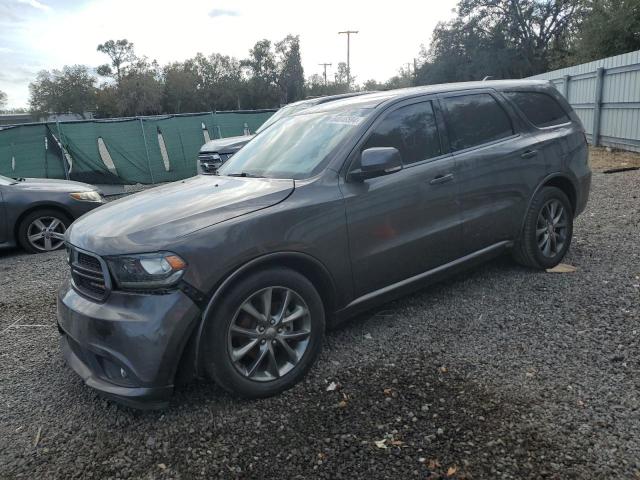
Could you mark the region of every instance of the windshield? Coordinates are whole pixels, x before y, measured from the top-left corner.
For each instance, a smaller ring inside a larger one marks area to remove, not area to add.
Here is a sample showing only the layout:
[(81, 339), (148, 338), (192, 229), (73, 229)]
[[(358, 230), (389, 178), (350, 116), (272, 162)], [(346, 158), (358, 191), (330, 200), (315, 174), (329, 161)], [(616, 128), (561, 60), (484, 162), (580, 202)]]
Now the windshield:
[(255, 133), (257, 134), (263, 131), (268, 127), (276, 122), (281, 119), (292, 115), (305, 109), (313, 105), (306, 103), (300, 104), (294, 104), (286, 106), (281, 108), (277, 111), (270, 117), (257, 129)]
[(17, 183), (14, 179), (0, 175), (0, 185), (9, 185)]
[(333, 112), (322, 112), (292, 116), (282, 120), (257, 136), (223, 165), (218, 171), (219, 175), (251, 176), (300, 179), (315, 175), (324, 167), (329, 155), (366, 117), (373, 110), (360, 108)]

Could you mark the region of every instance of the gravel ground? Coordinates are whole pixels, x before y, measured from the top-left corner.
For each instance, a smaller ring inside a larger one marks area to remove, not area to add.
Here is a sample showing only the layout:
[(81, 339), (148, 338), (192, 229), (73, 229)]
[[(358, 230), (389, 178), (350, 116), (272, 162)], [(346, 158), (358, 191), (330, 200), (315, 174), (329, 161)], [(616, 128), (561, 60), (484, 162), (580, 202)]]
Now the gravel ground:
[[(5, 478), (342, 478), (442, 478), (491, 479), (640, 478), (640, 376), (640, 254), (638, 249), (640, 229), (639, 170), (608, 175), (595, 173), (590, 206), (576, 223), (574, 243), (565, 262), (577, 266), (576, 273), (555, 274), (526, 270), (503, 258), (358, 318), (328, 334), (321, 359), (302, 384), (277, 397), (258, 401), (236, 401), (209, 383), (194, 383), (178, 391), (169, 409), (159, 412), (138, 412), (116, 405), (94, 394), (66, 367), (59, 352), (55, 324), (55, 288), (67, 274), (63, 252), (29, 257), (16, 251), (0, 253), (0, 477)], [(336, 390), (326, 390), (335, 381)]]

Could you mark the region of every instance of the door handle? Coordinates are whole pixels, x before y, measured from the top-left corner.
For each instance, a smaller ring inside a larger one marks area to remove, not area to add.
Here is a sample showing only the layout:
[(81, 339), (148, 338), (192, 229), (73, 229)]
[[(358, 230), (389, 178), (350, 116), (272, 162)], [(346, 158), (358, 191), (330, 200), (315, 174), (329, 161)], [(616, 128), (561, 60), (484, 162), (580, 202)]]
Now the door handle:
[(451, 181), (454, 177), (453, 173), (449, 173), (445, 175), (439, 175), (432, 179), (429, 183), (432, 185), (445, 183)]
[(521, 154), (521, 158), (526, 159), (534, 157), (537, 155), (537, 151), (535, 150), (528, 150)]

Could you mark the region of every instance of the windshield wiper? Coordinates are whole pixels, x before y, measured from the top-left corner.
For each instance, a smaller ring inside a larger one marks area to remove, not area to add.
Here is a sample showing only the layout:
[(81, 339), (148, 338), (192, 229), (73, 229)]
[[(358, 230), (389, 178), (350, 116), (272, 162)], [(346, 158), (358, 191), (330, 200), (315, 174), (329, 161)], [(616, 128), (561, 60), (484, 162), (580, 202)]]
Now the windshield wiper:
[(227, 174), (227, 176), (236, 177), (240, 177), (259, 178), (266, 178), (264, 177), (259, 175), (251, 174), (246, 172), (243, 172), (239, 173), (233, 173)]

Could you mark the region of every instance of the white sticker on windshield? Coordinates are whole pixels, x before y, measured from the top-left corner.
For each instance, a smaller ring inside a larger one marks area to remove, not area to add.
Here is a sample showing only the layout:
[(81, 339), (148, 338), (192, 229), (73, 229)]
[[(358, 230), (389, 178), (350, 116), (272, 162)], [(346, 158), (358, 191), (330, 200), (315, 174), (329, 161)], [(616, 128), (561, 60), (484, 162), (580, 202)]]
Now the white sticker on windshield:
[(359, 125), (363, 121), (364, 117), (355, 116), (351, 116), (343, 115), (345, 116), (336, 115), (329, 120), (328, 123), (335, 124), (351, 125), (354, 126)]

